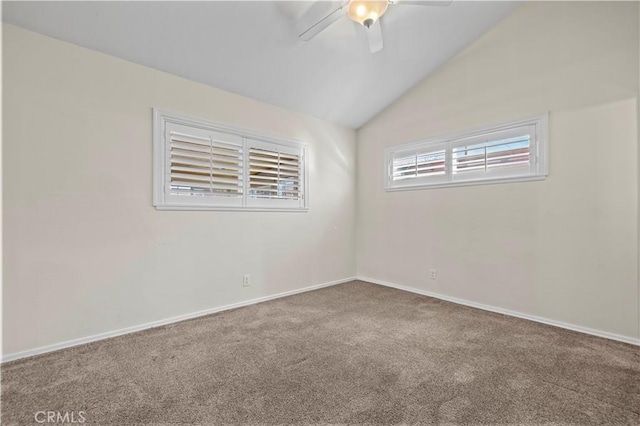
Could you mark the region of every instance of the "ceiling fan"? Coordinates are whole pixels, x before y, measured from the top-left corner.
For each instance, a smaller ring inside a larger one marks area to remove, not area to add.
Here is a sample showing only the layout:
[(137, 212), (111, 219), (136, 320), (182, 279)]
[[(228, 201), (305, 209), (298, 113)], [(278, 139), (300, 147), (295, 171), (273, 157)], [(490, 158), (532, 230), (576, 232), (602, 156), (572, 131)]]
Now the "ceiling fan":
[(303, 22), (313, 22), (312, 19), (322, 16), (319, 20), (299, 34), (298, 38), (303, 41), (309, 41), (325, 29), (342, 17), (346, 15), (352, 20), (360, 24), (365, 28), (369, 44), (369, 49), (371, 53), (379, 52), (383, 47), (383, 41), (380, 23), (380, 19), (387, 11), (389, 5), (441, 6), (447, 6), (451, 4), (453, 0), (435, 0), (431, 1), (409, 0), (343, 0), (338, 7), (327, 13), (320, 15), (317, 10), (318, 5), (322, 6), (323, 1), (317, 1), (316, 4), (309, 9), (302, 19)]

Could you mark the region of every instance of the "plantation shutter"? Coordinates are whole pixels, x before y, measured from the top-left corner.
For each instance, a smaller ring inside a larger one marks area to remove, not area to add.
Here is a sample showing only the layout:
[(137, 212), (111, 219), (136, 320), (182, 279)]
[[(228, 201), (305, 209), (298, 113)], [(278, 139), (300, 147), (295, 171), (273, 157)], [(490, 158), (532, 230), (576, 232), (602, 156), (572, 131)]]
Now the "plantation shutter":
[(167, 152), (166, 158), (165, 195), (171, 201), (186, 205), (198, 205), (241, 206), (244, 192), (243, 141), (239, 136), (171, 123), (167, 123), (165, 136)]
[(432, 183), (446, 180), (447, 174), (446, 145), (435, 145), (427, 147), (410, 150), (405, 150), (396, 152), (390, 157), (389, 172), (389, 180), (397, 186), (402, 186), (404, 182), (412, 184), (416, 182), (428, 182)]
[(153, 168), (154, 172), (153, 189), (153, 202), (158, 210), (259, 210), (307, 211), (308, 199), (306, 192), (308, 186), (307, 145), (299, 142), (278, 139), (265, 135), (259, 135), (194, 118), (190, 118), (154, 109)]
[(548, 114), (536, 117), (451, 135), (441, 136), (429, 140), (406, 143), (385, 148), (385, 190), (401, 190), (419, 188), (469, 185), (498, 182), (540, 180), (547, 177)]
[(247, 206), (265, 206), (302, 207), (304, 203), (304, 186), (303, 153), (300, 148), (281, 145), (267, 142), (248, 139), (246, 144), (248, 152), (248, 193)]
[(480, 136), (459, 140), (454, 143), (451, 150), (453, 180), (465, 179), (475, 179), (503, 175), (516, 176), (520, 174), (530, 174), (536, 158), (532, 154), (532, 141), (535, 141), (535, 126), (523, 126), (491, 133)]

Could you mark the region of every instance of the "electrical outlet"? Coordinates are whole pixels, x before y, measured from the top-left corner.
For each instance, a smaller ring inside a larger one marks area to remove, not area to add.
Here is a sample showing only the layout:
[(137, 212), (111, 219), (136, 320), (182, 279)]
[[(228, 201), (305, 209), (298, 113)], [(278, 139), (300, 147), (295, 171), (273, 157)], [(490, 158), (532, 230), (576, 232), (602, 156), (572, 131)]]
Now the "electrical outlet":
[(430, 269), (430, 279), (435, 280), (436, 280), (437, 276), (437, 270), (435, 269)]
[(250, 286), (250, 276), (251, 275), (247, 274), (243, 276), (243, 287), (247, 287)]

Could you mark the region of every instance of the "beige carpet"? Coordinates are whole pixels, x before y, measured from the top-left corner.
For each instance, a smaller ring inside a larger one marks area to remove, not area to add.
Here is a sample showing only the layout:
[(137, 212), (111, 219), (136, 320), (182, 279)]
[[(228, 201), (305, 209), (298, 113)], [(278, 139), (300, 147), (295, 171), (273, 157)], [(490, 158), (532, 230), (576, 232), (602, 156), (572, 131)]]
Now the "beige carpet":
[(35, 424), (34, 414), (39, 411), (85, 412), (86, 424), (122, 425), (137, 424), (524, 424), (640, 424), (640, 348), (627, 345), (362, 282), (353, 282), (121, 337), (8, 363), (2, 366), (2, 425)]

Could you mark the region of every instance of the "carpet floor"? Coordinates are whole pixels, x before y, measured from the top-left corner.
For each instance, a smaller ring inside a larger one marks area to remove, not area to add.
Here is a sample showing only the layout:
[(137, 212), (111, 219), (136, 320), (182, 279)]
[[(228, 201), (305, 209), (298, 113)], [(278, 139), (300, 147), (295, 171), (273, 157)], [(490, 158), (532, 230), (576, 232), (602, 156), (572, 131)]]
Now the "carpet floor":
[(356, 281), (17, 361), (2, 364), (2, 425), (39, 424), (34, 417), (39, 410), (76, 414), (83, 410), (87, 425), (274, 424), (640, 424), (640, 348), (511, 317), (495, 314), (372, 284)]

